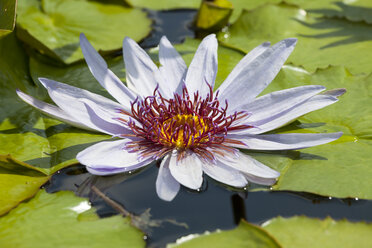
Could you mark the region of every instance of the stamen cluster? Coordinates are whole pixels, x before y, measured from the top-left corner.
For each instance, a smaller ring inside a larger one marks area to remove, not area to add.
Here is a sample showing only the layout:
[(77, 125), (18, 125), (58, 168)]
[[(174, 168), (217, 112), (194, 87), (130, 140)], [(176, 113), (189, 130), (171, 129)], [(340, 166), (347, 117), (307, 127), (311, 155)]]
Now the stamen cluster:
[(128, 142), (126, 149), (136, 152), (140, 152), (143, 157), (150, 157), (159, 158), (171, 150), (177, 149), (181, 155), (184, 151), (190, 150), (202, 155), (208, 159), (214, 160), (214, 155), (206, 148), (212, 148), (215, 146), (229, 148), (223, 145), (227, 131), (249, 128), (251, 126), (243, 125), (233, 125), (234, 122), (246, 116), (246, 112), (236, 112), (231, 115), (227, 115), (228, 103), (226, 102), (224, 107), (221, 107), (218, 98), (218, 91), (214, 94), (211, 86), (209, 86), (210, 90), (205, 98), (201, 97), (197, 91), (191, 98), (185, 86), (180, 94), (175, 93), (173, 99), (165, 99), (156, 88), (154, 94), (141, 100), (136, 99), (131, 105), (131, 113), (121, 110), (123, 114), (129, 115), (132, 119), (127, 122), (134, 136), (141, 139), (137, 141)]

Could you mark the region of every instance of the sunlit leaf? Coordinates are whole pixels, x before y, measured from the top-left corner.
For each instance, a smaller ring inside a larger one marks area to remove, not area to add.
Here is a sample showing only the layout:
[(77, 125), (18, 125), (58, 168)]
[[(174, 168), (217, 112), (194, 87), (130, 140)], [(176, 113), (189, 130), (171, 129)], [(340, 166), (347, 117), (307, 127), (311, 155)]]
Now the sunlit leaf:
[(13, 31), (15, 24), (16, 10), (17, 0), (2, 0), (0, 3), (0, 36), (8, 33), (12, 31)]
[(29, 165), (16, 160), (9, 155), (5, 156), (0, 155), (0, 215), (2, 215), (17, 205), (22, 201), (31, 197), (36, 194), (40, 187), (42, 185), (50, 178), (41, 171), (36, 168)]
[(267, 231), (285, 248), (300, 248), (321, 247), (333, 248), (346, 247), (372, 247), (372, 239), (370, 234), (372, 231), (372, 225), (370, 224), (360, 222), (355, 223), (344, 220), (336, 221), (328, 217), (324, 220), (307, 218), (303, 216), (287, 218), (278, 217), (271, 220), (264, 224), (263, 228)]
[(285, 0), (285, 2), (292, 4), (297, 5), (313, 14), (317, 14), (321, 16), (332, 17), (345, 18), (351, 21), (355, 21), (356, 22), (360, 21), (364, 21), (370, 24), (372, 23), (372, 2), (369, 0), (352, 0), (354, 1), (344, 0), (337, 1), (331, 0), (314, 0), (310, 1), (306, 0)]
[(228, 0), (217, 0), (213, 1), (203, 1), (198, 11), (195, 23), (196, 28), (208, 31), (209, 32), (216, 32), (220, 30), (227, 25), (230, 16), (233, 10), (232, 5)]
[(123, 38), (128, 36), (137, 41), (143, 39), (150, 31), (151, 21), (147, 18), (145, 13), (138, 9), (126, 8), (122, 6), (105, 4), (81, 0), (46, 0), (42, 1), (32, 0), (20, 0), (18, 6), (17, 24), (19, 28), (17, 34), (22, 40), (41, 52), (66, 63), (71, 63), (84, 57), (79, 47), (79, 34), (84, 33), (97, 50), (108, 51), (117, 50), (121, 49)]
[(90, 247), (94, 248), (103, 247), (134, 247), (145, 247), (145, 243), (143, 239), (143, 233), (131, 226), (129, 219), (118, 216), (100, 219), (90, 211), (86, 215), (85, 212), (92, 208), (86, 199), (77, 197), (71, 192), (61, 192), (49, 194), (44, 191), (40, 191), (34, 198), (27, 202), (21, 204), (16, 208), (0, 219), (0, 244), (4, 247), (11, 248), (15, 247), (32, 248), (36, 246), (42, 248), (77, 247)]
[(277, 248), (281, 247), (269, 234), (259, 227), (250, 224), (242, 220), (240, 224), (236, 229), (225, 231), (219, 231), (211, 233), (207, 233), (200, 235), (193, 235), (190, 237), (185, 237), (178, 240), (177, 244), (167, 245), (168, 248), (174, 247), (185, 248), (213, 247), (217, 248), (221, 247), (242, 248), (240, 247), (261, 248)]
[(237, 22), (230, 27), (226, 32), (219, 34), (219, 40), (228, 45), (240, 49), (246, 53), (256, 46), (263, 42), (268, 41), (274, 43), (285, 38), (294, 37), (298, 38), (298, 43), (294, 51), (287, 62), (302, 66), (313, 73), (318, 68), (325, 68), (329, 65), (345, 65), (353, 73), (370, 72), (372, 65), (370, 58), (372, 55), (372, 26), (362, 22), (351, 22), (344, 19), (316, 18), (305, 11), (294, 6), (282, 4), (283, 5), (266, 5), (254, 10), (244, 12)]
[(280, 0), (259, 0), (261, 1), (253, 0), (230, 0), (231, 4), (232, 3), (234, 10), (230, 18), (230, 23), (234, 23), (238, 18), (241, 14), (243, 9), (247, 10), (251, 10), (260, 6), (270, 3), (279, 3), (282, 1)]

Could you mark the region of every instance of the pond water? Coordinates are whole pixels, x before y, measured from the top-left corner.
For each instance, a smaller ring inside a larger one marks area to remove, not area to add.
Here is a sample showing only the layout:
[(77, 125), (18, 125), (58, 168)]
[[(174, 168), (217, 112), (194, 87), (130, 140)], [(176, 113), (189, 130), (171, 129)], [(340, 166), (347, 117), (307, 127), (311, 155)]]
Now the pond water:
[[(108, 197), (121, 205), (131, 213), (138, 215), (149, 209), (152, 216), (151, 219), (160, 220), (168, 219), (178, 222), (166, 221), (159, 226), (146, 229), (148, 247), (163, 247), (168, 243), (173, 242), (179, 237), (193, 233), (201, 233), (207, 230), (213, 231), (217, 229), (231, 229), (237, 226), (239, 220), (243, 218), (252, 223), (261, 224), (267, 220), (279, 215), (286, 217), (297, 215), (322, 218), (329, 216), (335, 219), (341, 219), (345, 218), (351, 221), (372, 221), (372, 201), (352, 199), (334, 199), (307, 194), (298, 194), (287, 192), (240, 192), (229, 189), (206, 177), (201, 193), (183, 188), (172, 202), (166, 202), (159, 199), (155, 190), (155, 182), (158, 171), (156, 162), (141, 171), (130, 174), (124, 174), (108, 177), (99, 177), (89, 174), (81, 164), (64, 169), (52, 177), (50, 181), (45, 187), (50, 193), (62, 190), (72, 190), (79, 196), (89, 197), (93, 206), (97, 208), (98, 214), (103, 217), (114, 215), (118, 212), (92, 191), (90, 186), (95, 186)], [(140, 44), (146, 48), (156, 46), (162, 35), (166, 35), (172, 43), (181, 43), (185, 37), (194, 37), (194, 32), (190, 29), (192, 20), (196, 13), (194, 10), (180, 10), (176, 11), (149, 12), (149, 16), (154, 20), (154, 32)]]
[[(240, 219), (243, 218), (254, 224), (261, 224), (269, 219), (279, 215), (286, 217), (297, 215), (305, 215), (311, 217), (323, 218), (330, 216), (335, 219), (341, 219), (345, 218), (351, 221), (372, 221), (372, 201), (349, 199), (340, 199), (317, 196), (309, 194), (299, 194), (288, 192), (240, 192), (231, 190), (206, 177), (201, 193), (182, 188), (176, 197), (172, 202), (167, 202), (158, 198), (155, 189), (155, 183), (158, 171), (155, 162), (143, 170), (132, 174), (124, 174), (107, 177), (100, 177), (89, 174), (81, 164), (64, 169), (51, 178), (50, 182), (46, 186), (46, 190), (50, 193), (62, 190), (73, 190), (77, 195), (89, 198), (101, 217), (106, 217), (119, 213), (91, 190), (91, 186), (95, 186), (108, 197), (123, 206), (131, 213), (138, 215), (150, 208), (151, 219), (158, 220), (171, 219), (177, 221), (179, 225), (165, 221), (158, 227), (149, 228), (145, 230), (149, 247), (164, 247), (168, 242), (173, 242), (179, 237), (193, 233), (202, 233), (207, 230), (230, 229), (236, 227)], [(187, 228), (182, 224), (187, 224)]]

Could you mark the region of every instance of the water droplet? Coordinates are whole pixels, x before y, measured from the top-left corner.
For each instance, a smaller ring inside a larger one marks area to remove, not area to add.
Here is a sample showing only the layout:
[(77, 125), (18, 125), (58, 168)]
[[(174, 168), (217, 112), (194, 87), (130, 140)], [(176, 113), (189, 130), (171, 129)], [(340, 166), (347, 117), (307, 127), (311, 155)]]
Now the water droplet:
[(132, 174), (132, 171), (127, 172), (130, 174)]
[(147, 240), (148, 238), (147, 234), (146, 236), (145, 234), (143, 237), (144, 240)]
[(273, 190), (273, 187), (270, 187), (270, 190)]
[(358, 199), (360, 198), (355, 198), (356, 201), (360, 200)]
[(61, 172), (62, 171), (57, 171), (57, 174), (60, 174)]
[(249, 189), (246, 187), (244, 187), (243, 190), (246, 191)]
[(332, 197), (328, 197), (329, 200), (332, 200)]

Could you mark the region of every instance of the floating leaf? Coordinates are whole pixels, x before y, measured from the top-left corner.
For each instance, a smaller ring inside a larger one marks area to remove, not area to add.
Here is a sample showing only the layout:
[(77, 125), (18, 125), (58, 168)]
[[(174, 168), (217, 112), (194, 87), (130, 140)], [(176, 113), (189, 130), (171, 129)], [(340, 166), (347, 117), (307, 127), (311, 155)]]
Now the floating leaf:
[(0, 4), (0, 36), (8, 33), (13, 31), (15, 25), (16, 11), (17, 0), (2, 0)]
[(0, 215), (4, 214), (16, 206), (22, 201), (26, 199), (30, 198), (39, 191), (40, 186), (44, 184), (50, 178), (39, 170), (29, 165), (16, 160), (9, 155), (5, 156), (0, 155)]
[(138, 9), (127, 8), (117, 5), (111, 5), (82, 0), (46, 0), (42, 1), (32, 0), (19, 0), (17, 24), (19, 28), (17, 33), (20, 39), (39, 50), (41, 52), (67, 63), (71, 63), (83, 58), (82, 52), (79, 47), (79, 34), (84, 32), (96, 50), (109, 51), (121, 49), (123, 39), (126, 35), (138, 41), (147, 36), (150, 31), (151, 21), (147, 18), (145, 13)]
[(209, 32), (216, 32), (220, 30), (227, 25), (230, 16), (232, 12), (232, 4), (227, 0), (216, 0), (214, 1), (203, 1), (200, 7), (196, 18), (195, 25), (198, 29), (201, 29)]
[(19, 206), (0, 219), (0, 242), (3, 247), (21, 247), (25, 248), (32, 247), (52, 247), (56, 248), (63, 247), (108, 247), (145, 247), (145, 243), (143, 239), (143, 233), (131, 226), (129, 218), (124, 218), (117, 216), (100, 219), (90, 211), (86, 215), (85, 212), (92, 208), (86, 199), (77, 197), (71, 192), (61, 192), (49, 194), (44, 191), (40, 191), (35, 197), (28, 202), (20, 204)]
[(360, 21), (364, 21), (370, 24), (372, 23), (372, 2), (369, 0), (355, 0), (351, 1), (345, 0), (341, 1), (329, 0), (314, 0), (310, 1), (304, 0), (285, 0), (285, 2), (296, 5), (308, 11), (313, 14), (318, 14), (322, 16), (331, 17), (346, 18), (351, 21), (359, 22)]
[(280, 246), (269, 234), (259, 227), (250, 224), (244, 221), (241, 221), (238, 227), (233, 230), (223, 231), (219, 231), (212, 233), (208, 233), (201, 235), (192, 235), (192, 237), (185, 237), (178, 240), (176, 244), (168, 245), (169, 248), (174, 247), (185, 248), (190, 247), (194, 248), (203, 247), (213, 247), (217, 248), (221, 247), (241, 248), (241, 247), (264, 248), (279, 248)]
[(329, 248), (350, 247), (372, 247), (372, 239), (370, 234), (372, 231), (372, 225), (370, 224), (360, 222), (356, 223), (350, 222), (346, 220), (336, 221), (329, 217), (323, 220), (317, 219), (313, 219), (302, 216), (296, 216), (298, 217), (286, 218), (278, 217), (271, 220), (264, 224), (263, 228), (271, 234), (283, 247), (290, 248), (296, 248), (325, 247)]
[(298, 38), (298, 43), (295, 50), (289, 58), (287, 62), (302, 66), (308, 71), (313, 72), (318, 68), (325, 68), (330, 65), (344, 65), (353, 73), (371, 72), (372, 64), (370, 58), (372, 55), (372, 26), (361, 22), (355, 23), (342, 19), (316, 18), (302, 9), (296, 7), (283, 4), (279, 5), (271, 5), (269, 4), (250, 11), (243, 12), (240, 18), (225, 32), (219, 34), (219, 40), (228, 45), (246, 52), (265, 41), (269, 41), (274, 43), (285, 38), (294, 37)]
[(274, 3), (273, 4), (282, 2), (280, 1), (282, 0), (259, 0), (261, 1), (253, 0), (230, 0), (231, 4), (232, 3), (234, 10), (231, 17), (230, 18), (230, 23), (234, 23), (238, 18), (241, 14), (243, 10), (251, 10), (263, 5), (270, 3)]

